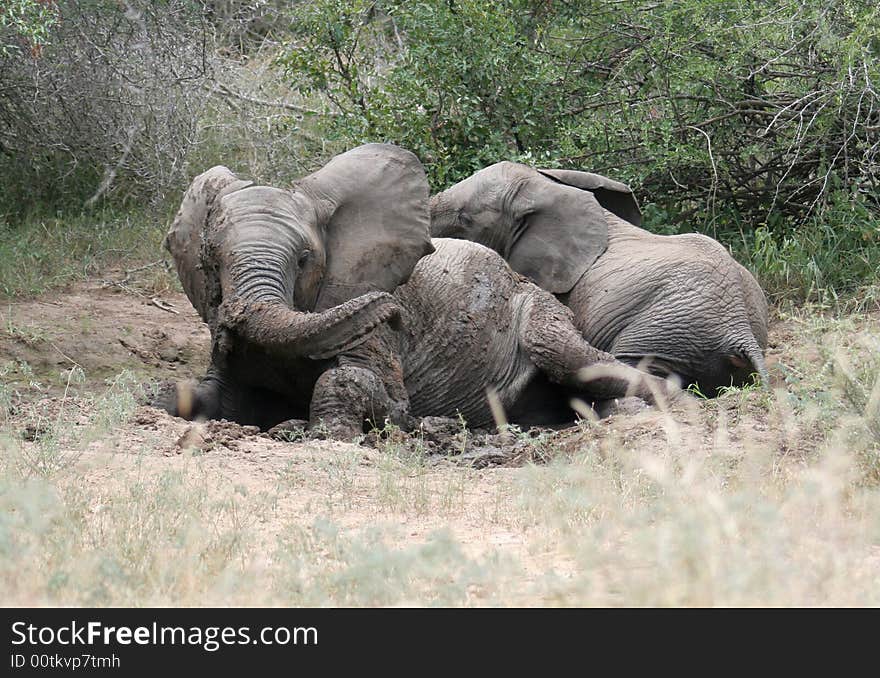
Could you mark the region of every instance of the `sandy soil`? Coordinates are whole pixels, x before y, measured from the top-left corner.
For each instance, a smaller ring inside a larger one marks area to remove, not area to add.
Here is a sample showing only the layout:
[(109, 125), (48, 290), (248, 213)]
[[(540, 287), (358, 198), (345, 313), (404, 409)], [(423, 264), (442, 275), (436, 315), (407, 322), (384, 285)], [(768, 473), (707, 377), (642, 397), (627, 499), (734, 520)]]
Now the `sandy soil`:
[(167, 294), (160, 298), (139, 294), (98, 281), (76, 284), (68, 291), (51, 293), (34, 300), (8, 302), (0, 306), (0, 321), (5, 332), (0, 342), (0, 356), (5, 360), (26, 361), (54, 392), (64, 386), (58, 374), (76, 364), (81, 367), (89, 384), (96, 386), (127, 368), (147, 378), (170, 379), (194, 377), (203, 371), (207, 363), (209, 347), (209, 332), (183, 294)]

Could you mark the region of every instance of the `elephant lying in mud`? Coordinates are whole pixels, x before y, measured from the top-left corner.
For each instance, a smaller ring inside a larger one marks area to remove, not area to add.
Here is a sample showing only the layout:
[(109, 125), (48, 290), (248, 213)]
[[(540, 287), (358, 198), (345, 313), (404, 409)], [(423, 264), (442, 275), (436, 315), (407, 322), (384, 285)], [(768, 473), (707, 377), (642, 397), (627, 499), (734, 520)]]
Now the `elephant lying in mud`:
[(517, 163), (501, 162), (484, 169), (432, 198), (432, 235), (466, 239), (487, 245), (501, 254), (517, 272), (527, 276), (559, 298), (574, 312), (574, 322), (589, 344), (631, 365), (640, 365), (657, 375), (677, 375), (685, 386), (696, 382), (704, 393), (714, 395), (719, 387), (746, 384), (754, 372), (769, 384), (763, 356), (767, 343), (768, 311), (765, 297), (756, 280), (716, 240), (697, 234), (658, 236), (640, 228), (641, 212), (628, 186), (595, 174), (565, 170), (539, 170)]
[[(429, 239), (428, 182), (415, 155), (393, 146), (370, 143), (335, 157), (322, 169), (298, 182), (291, 191), (241, 181), (225, 167), (215, 167), (194, 179), (166, 238), (187, 296), (211, 330), (212, 350), (209, 372), (192, 392), (179, 392), (169, 411), (188, 418), (224, 418), (266, 429), (288, 419), (307, 419), (328, 428), (332, 436), (351, 438), (362, 432), (365, 420), (413, 426), (413, 417), (462, 415), (473, 428), (489, 425), (493, 421), (485, 390), (494, 387), (511, 423), (530, 425), (571, 421), (570, 396), (603, 399), (635, 394), (651, 402), (667, 383), (620, 363), (586, 343), (571, 322), (571, 312), (550, 295), (512, 271), (499, 255), (484, 246), (460, 240)], [(596, 378), (584, 384), (578, 371), (588, 366), (600, 366)]]

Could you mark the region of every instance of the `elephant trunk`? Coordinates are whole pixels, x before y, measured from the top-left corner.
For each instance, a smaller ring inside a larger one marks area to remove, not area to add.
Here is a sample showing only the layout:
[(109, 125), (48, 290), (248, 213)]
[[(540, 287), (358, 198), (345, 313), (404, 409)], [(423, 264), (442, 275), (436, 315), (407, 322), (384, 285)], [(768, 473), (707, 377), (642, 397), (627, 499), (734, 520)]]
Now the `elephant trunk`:
[(282, 303), (275, 301), (252, 301), (239, 297), (224, 303), (222, 322), (223, 326), (234, 331), (249, 341), (270, 350), (304, 356), (314, 359), (323, 359), (354, 348), (365, 340), (371, 332), (385, 322), (395, 323), (399, 318), (400, 309), (391, 295), (384, 292), (371, 292), (319, 313), (311, 313), (294, 310)]
[[(287, 237), (283, 243), (267, 246), (267, 237), (257, 244), (237, 242), (223, 293), (224, 298), (218, 320), (220, 327), (233, 331), (246, 340), (271, 351), (319, 359), (326, 358), (351, 349), (364, 341), (372, 331), (385, 322), (397, 323), (401, 310), (391, 295), (385, 292), (369, 292), (319, 313), (298, 310), (295, 306), (306, 304), (305, 300), (295, 299), (296, 259), (303, 246)], [(309, 297), (314, 301), (314, 292)]]

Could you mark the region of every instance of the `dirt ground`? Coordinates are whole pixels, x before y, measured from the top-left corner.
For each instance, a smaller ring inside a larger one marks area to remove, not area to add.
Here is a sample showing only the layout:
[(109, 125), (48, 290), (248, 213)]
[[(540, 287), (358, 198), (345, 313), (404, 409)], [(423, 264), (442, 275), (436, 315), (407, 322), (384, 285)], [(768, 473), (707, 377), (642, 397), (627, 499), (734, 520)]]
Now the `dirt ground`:
[[(462, 544), (478, 553), (490, 546), (517, 551), (524, 537), (496, 524), (487, 527), (485, 514), (495, 512), (513, 469), (497, 469), (480, 473), (467, 468), (470, 464), (447, 464), (439, 459), (432, 470), (420, 474), (420, 487), (457, 485), (457, 501), (468, 507), (445, 515), (429, 515), (402, 505), (402, 511), (384, 510), (368, 492), (375, 484), (377, 458), (384, 456), (370, 447), (330, 441), (283, 442), (229, 422), (188, 423), (151, 407), (139, 406), (126, 424), (104, 440), (95, 440), (77, 455), (72, 474), (81, 484), (112, 487), (134, 467), (156, 475), (191, 464), (191, 450), (203, 451), (198, 460), (220, 495), (224, 486), (252, 495), (276, 491), (281, 476), (297, 490), (285, 493), (277, 509), (278, 525), (298, 520), (308, 524), (318, 514), (332, 508), (334, 520), (351, 529), (391, 519), (406, 541), (419, 542), (438, 529), (449, 529)], [(23, 398), (7, 425), (26, 439), (41, 431), (41, 422), (52, 422), (62, 407), (73, 425), (87, 426), (95, 403), (70, 397), (70, 368), (82, 368), (76, 392), (98, 393), (107, 388), (106, 381), (128, 369), (141, 381), (197, 379), (206, 370), (209, 354), (209, 333), (183, 293), (166, 293), (159, 299), (94, 280), (36, 299), (9, 303), (0, 310), (0, 358), (31, 366), (27, 375), (12, 374), (9, 384)], [(274, 534), (271, 523), (257, 526), (270, 542)], [(335, 458), (342, 468), (337, 472), (327, 467)], [(467, 477), (466, 487), (455, 478)]]
[[(272, 515), (250, 522), (249, 530), (258, 543), (271, 544), (290, 524), (312, 524), (317, 516), (328, 515), (343, 529), (359, 533), (380, 524), (392, 528), (402, 546), (424, 543), (439, 530), (451, 535), (470, 558), (511, 557), (535, 580), (550, 570), (564, 577), (574, 565), (554, 543), (540, 540), (542, 525), (509, 508), (531, 500), (523, 495), (533, 491), (524, 480), (533, 464), (589, 450), (600, 457), (621, 449), (647, 456), (674, 447), (681, 455), (702, 455), (721, 448), (734, 459), (758, 449), (795, 464), (810, 454), (820, 439), (819, 424), (809, 420), (792, 425), (784, 419), (784, 407), (767, 408), (761, 399), (773, 396), (747, 392), (706, 402), (690, 397), (667, 412), (653, 409), (583, 423), (570, 429), (510, 437), (454, 435), (439, 438), (394, 436), (385, 440), (367, 440), (360, 445), (318, 440), (288, 442), (227, 422), (189, 423), (143, 405), (134, 406), (108, 431), (86, 441), (76, 434), (94, 424), (100, 397), (122, 370), (129, 370), (132, 383), (197, 378), (206, 368), (210, 335), (183, 294), (172, 292), (156, 297), (93, 280), (31, 300), (9, 302), (0, 309), (0, 362), (5, 363), (7, 391), (16, 393), (6, 425), (25, 447), (37, 445), (42, 430), (63, 416), (67, 427), (58, 444), (73, 451), (65, 482), (114, 491), (133, 477), (152, 476), (197, 465), (216, 495), (272, 496)], [(799, 329), (792, 321), (774, 322), (768, 361), (778, 385), (783, 385), (782, 346), (797, 340)], [(804, 345), (799, 355), (808, 364), (816, 348)], [(410, 462), (415, 453), (422, 455), (417, 465)]]

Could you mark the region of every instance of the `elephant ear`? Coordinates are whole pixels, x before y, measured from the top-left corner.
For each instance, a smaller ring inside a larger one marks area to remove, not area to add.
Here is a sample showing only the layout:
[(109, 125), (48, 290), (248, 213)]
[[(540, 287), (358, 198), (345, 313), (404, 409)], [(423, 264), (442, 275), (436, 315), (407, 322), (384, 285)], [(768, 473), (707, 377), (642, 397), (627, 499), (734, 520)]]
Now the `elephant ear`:
[(322, 285), (314, 311), (322, 311), (371, 291), (392, 291), (407, 281), (420, 257), (435, 251), (430, 240), (429, 186), (420, 161), (409, 151), (387, 144), (366, 144), (335, 157), (322, 169), (302, 180), (298, 185), (316, 200), (319, 228), (323, 231), (327, 262)]
[(572, 289), (578, 280), (605, 250), (608, 242), (608, 225), (601, 206), (591, 193), (553, 181), (549, 181), (532, 169), (533, 176), (521, 183), (513, 202), (513, 213), (521, 220), (516, 225), (506, 258), (513, 269), (535, 281), (542, 288), (556, 294), (566, 293)]
[(633, 225), (640, 226), (642, 221), (642, 215), (636, 199), (628, 185), (597, 174), (573, 170), (545, 169), (538, 169), (541, 174), (560, 183), (593, 193), (600, 205)]
[(206, 302), (207, 284), (201, 260), (202, 243), (211, 211), (223, 196), (240, 189), (250, 186), (252, 182), (238, 179), (229, 169), (223, 166), (215, 166), (196, 177), (184, 195), (181, 205), (164, 240), (165, 246), (173, 256), (178, 274), (185, 292), (192, 304), (204, 321), (208, 322), (209, 308)]

